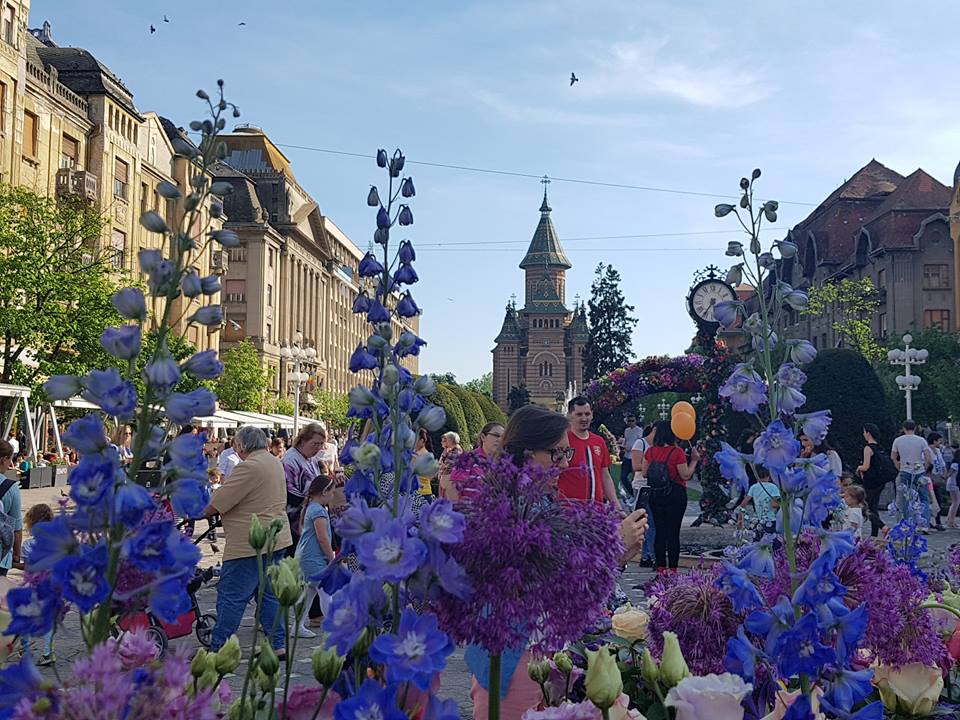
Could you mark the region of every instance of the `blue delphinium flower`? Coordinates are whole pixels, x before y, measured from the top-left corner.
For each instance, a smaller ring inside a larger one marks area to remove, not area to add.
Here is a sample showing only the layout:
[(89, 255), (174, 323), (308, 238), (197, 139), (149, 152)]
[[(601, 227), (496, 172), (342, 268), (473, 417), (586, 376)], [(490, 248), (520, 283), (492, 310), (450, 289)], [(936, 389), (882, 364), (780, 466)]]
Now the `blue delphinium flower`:
[(80, 461), (70, 472), (68, 480), (71, 487), (70, 496), (80, 506), (92, 506), (101, 502), (108, 492), (112, 490), (116, 482), (122, 478), (115, 451), (109, 455), (98, 454), (94, 455), (85, 455)]
[(724, 567), (717, 580), (717, 585), (727, 594), (730, 599), (735, 611), (739, 613), (760, 607), (763, 603), (763, 599), (755, 585), (749, 578), (745, 571), (728, 563), (724, 563)]
[(397, 304), (396, 311), (399, 316), (407, 318), (416, 316), (421, 314), (421, 310), (414, 300), (410, 293), (404, 293), (401, 297)]
[(350, 359), (349, 364), (349, 368), (351, 372), (356, 373), (365, 370), (371, 370), (379, 367), (379, 361), (375, 355), (367, 351), (366, 347), (362, 343), (357, 346)]
[(768, 536), (749, 546), (737, 565), (740, 569), (744, 570), (749, 574), (756, 577), (762, 577), (770, 580), (774, 579), (775, 567), (773, 555), (774, 545), (774, 540), (772, 536)]
[(357, 540), (357, 555), (369, 575), (387, 582), (401, 582), (411, 575), (426, 557), (426, 549), (423, 542), (417, 538), (409, 536), (407, 526), (401, 521), (392, 519), (370, 533), (365, 534)]
[(176, 532), (171, 521), (149, 523), (139, 528), (126, 542), (126, 550), (128, 559), (140, 569), (148, 572), (157, 571), (171, 566), (173, 559), (171, 552), (171, 534)]
[(791, 430), (784, 425), (782, 421), (777, 420), (768, 426), (765, 431), (754, 441), (754, 452), (755, 460), (766, 467), (772, 472), (783, 472), (800, 454), (800, 444)]
[(787, 678), (802, 674), (817, 676), (822, 667), (835, 661), (836, 655), (834, 649), (822, 643), (816, 613), (810, 612), (805, 615), (790, 629), (780, 635), (773, 649), (773, 654), (777, 660), (780, 673)]
[(139, 325), (122, 325), (117, 327), (107, 327), (101, 335), (101, 345), (108, 353), (117, 358), (127, 360), (134, 358), (141, 352), (141, 333)]
[(44, 393), (49, 400), (67, 400), (79, 394), (83, 391), (84, 386), (82, 381), (79, 377), (71, 375), (54, 375), (44, 382), (43, 387)]
[(182, 376), (181, 370), (169, 351), (164, 346), (146, 366), (144, 370), (144, 378), (150, 386), (152, 391), (159, 396), (165, 396), (175, 388)]
[(114, 416), (123, 420), (128, 420), (132, 417), (137, 401), (136, 387), (130, 382), (122, 379), (118, 371), (114, 367), (103, 371), (97, 370), (90, 370), (85, 379), (85, 389), (82, 394), (83, 398), (101, 408), (107, 415)]
[(858, 646), (866, 631), (869, 618), (866, 605), (862, 603), (852, 610), (848, 609), (846, 605), (839, 599), (831, 599), (826, 605), (820, 607), (821, 621), (821, 628), (825, 631), (837, 631), (837, 643), (836, 647), (839, 660), (846, 663), (852, 658)]
[(50, 569), (65, 557), (72, 554), (78, 550), (78, 542), (66, 516), (60, 515), (50, 521), (39, 523), (33, 527), (31, 533), (33, 542), (29, 554), (25, 559), (29, 570), (33, 572), (40, 572)]
[(111, 301), (114, 307), (121, 316), (127, 319), (142, 320), (146, 319), (147, 313), (146, 304), (143, 292), (139, 289), (135, 288), (123, 288), (115, 293), (112, 297)]
[(793, 362), (799, 364), (809, 364), (817, 357), (817, 350), (809, 341), (803, 340), (788, 340), (790, 348), (789, 351), (790, 357)]
[(446, 499), (439, 499), (430, 504), (420, 514), (420, 532), (423, 537), (433, 539), (441, 543), (456, 543), (462, 540), (465, 527), (465, 519), (462, 513), (455, 511), (451, 502)]
[(44, 678), (35, 667), (29, 654), (25, 654), (18, 663), (9, 665), (0, 670), (0, 717), (5, 718), (12, 717), (15, 706), (21, 702), (24, 698), (28, 698), (40, 689), (44, 682)]
[(453, 699), (441, 699), (432, 694), (427, 704), (426, 712), (422, 720), (459, 720), (460, 714), (457, 702)]
[(167, 446), (167, 461), (163, 467), (164, 474), (169, 477), (184, 478), (191, 478), (206, 481), (207, 475), (208, 461), (204, 453), (204, 447), (206, 440), (205, 434), (197, 434), (187, 433), (177, 437)]
[(189, 425), (195, 417), (212, 415), (215, 410), (216, 396), (204, 388), (199, 388), (187, 393), (173, 393), (165, 400), (165, 410), (168, 417), (175, 423), (179, 425)]
[(385, 665), (388, 682), (411, 682), (422, 690), (428, 690), (435, 673), (442, 671), (446, 665), (446, 659), (453, 652), (454, 646), (447, 636), (438, 629), (437, 616), (431, 613), (420, 616), (411, 607), (402, 611), (397, 632), (377, 636), (369, 651), (371, 659)]
[(865, 669), (860, 671), (844, 670), (838, 671), (831, 680), (829, 688), (824, 695), (824, 699), (836, 708), (849, 712), (855, 706), (867, 698), (873, 691), (872, 679), (873, 675), (873, 669)]
[(833, 706), (830, 702), (821, 697), (820, 704), (821, 711), (826, 712), (828, 717), (838, 720), (883, 720), (884, 716), (884, 705), (882, 701), (878, 700), (868, 704), (855, 712), (847, 712), (838, 707)]
[(201, 325), (214, 327), (222, 325), (224, 321), (223, 311), (221, 305), (208, 305), (200, 308), (192, 315), (187, 320)]
[(767, 402), (766, 385), (756, 373), (743, 366), (738, 366), (719, 390), (719, 395), (729, 400), (735, 410), (755, 414), (761, 406)]
[(816, 444), (821, 443), (826, 437), (832, 420), (829, 409), (800, 415), (796, 416), (801, 424), (801, 431)]
[(724, 662), (725, 669), (749, 681), (753, 681), (756, 673), (756, 662), (764, 654), (752, 644), (746, 635), (743, 626), (738, 628), (736, 637), (730, 638), (727, 642), (727, 650)]
[(835, 597), (841, 597), (847, 593), (847, 589), (840, 581), (831, 568), (825, 563), (817, 564), (815, 563), (808, 572), (797, 588), (792, 599), (794, 605), (814, 609)]
[(792, 415), (806, 402), (806, 397), (800, 390), (780, 383), (775, 390), (775, 406), (779, 414)]
[(322, 628), (327, 638), (327, 647), (335, 647), (340, 654), (346, 655), (356, 642), (370, 620), (368, 613), (371, 602), (372, 583), (379, 586), (377, 582), (364, 580), (358, 575), (354, 575), (349, 584), (334, 594), (331, 600), (329, 611), (324, 618)]
[(749, 477), (747, 473), (747, 466), (752, 457), (740, 453), (726, 442), (720, 441), (721, 451), (713, 455), (720, 467), (720, 473), (726, 479), (731, 481), (738, 490), (745, 492), (749, 485)]
[(205, 509), (209, 504), (210, 498), (209, 485), (205, 482), (200, 482), (193, 478), (181, 478), (174, 483), (170, 498), (174, 511), (181, 517), (192, 519), (202, 518)]
[(141, 485), (134, 482), (126, 481), (118, 487), (114, 496), (114, 519), (127, 527), (134, 527), (140, 523), (146, 511), (154, 508), (155, 504), (151, 494)]
[(411, 263), (404, 263), (399, 267), (394, 277), (397, 283), (408, 285), (415, 284), (419, 279), (417, 274)]
[(781, 595), (777, 603), (768, 610), (755, 610), (747, 616), (744, 622), (744, 628), (754, 635), (765, 638), (765, 652), (771, 652), (777, 640), (782, 633), (792, 627), (795, 621), (795, 615), (794, 608), (789, 599)]
[(65, 599), (75, 604), (84, 613), (89, 612), (109, 595), (110, 587), (106, 579), (107, 561), (107, 549), (103, 543), (94, 546), (82, 545), (80, 554), (67, 556), (58, 562), (53, 569), (53, 581), (59, 586)]
[(803, 386), (807, 379), (806, 375), (802, 370), (792, 363), (784, 363), (779, 368), (776, 376), (779, 383), (788, 387), (799, 389)]
[(90, 413), (72, 422), (62, 434), (61, 438), (63, 443), (73, 448), (81, 455), (95, 454), (103, 451), (108, 445), (105, 428), (99, 416), (94, 413)]
[(364, 681), (357, 694), (350, 698), (341, 700), (334, 709), (334, 720), (358, 720), (362, 719), (391, 720), (407, 720), (406, 714), (398, 708), (397, 701), (398, 685), (390, 685), (383, 687), (376, 681), (368, 678)]
[(186, 574), (161, 581), (153, 585), (151, 589), (149, 604), (151, 610), (162, 620), (166, 622), (174, 622), (179, 617), (191, 609), (191, 601), (186, 586)]
[(53, 629), (59, 609), (59, 604), (56, 593), (49, 578), (46, 578), (36, 587), (25, 586), (9, 590), (6, 597), (6, 602), (12, 619), (4, 631), (6, 635), (41, 636)]
[(367, 252), (358, 265), (358, 274), (364, 278), (376, 277), (382, 274), (384, 269), (382, 265), (371, 252)]
[(224, 367), (223, 363), (217, 358), (217, 351), (212, 349), (195, 353), (181, 365), (181, 369), (196, 378), (202, 380), (212, 380), (217, 378), (223, 373)]
[(368, 322), (375, 324), (388, 322), (390, 318), (390, 313), (379, 300), (371, 300), (369, 308), (367, 312), (367, 318)]

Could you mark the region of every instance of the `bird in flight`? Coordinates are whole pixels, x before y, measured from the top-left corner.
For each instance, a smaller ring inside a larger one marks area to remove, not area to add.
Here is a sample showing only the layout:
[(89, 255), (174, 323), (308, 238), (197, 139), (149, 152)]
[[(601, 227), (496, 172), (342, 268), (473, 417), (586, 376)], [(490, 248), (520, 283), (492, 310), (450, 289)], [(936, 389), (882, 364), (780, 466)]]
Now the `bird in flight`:
[(167, 23), (171, 22), (170, 21), (167, 16), (168, 15), (164, 15), (163, 18), (163, 22)]
[(154, 34), (156, 31), (156, 29), (154, 25), (152, 23), (150, 26), (150, 34)]
[(572, 87), (575, 83), (579, 81), (579, 78), (572, 72), (570, 76), (570, 86)]
[(238, 23), (238, 26), (245, 26), (246, 24), (246, 22), (244, 21), (242, 21)]

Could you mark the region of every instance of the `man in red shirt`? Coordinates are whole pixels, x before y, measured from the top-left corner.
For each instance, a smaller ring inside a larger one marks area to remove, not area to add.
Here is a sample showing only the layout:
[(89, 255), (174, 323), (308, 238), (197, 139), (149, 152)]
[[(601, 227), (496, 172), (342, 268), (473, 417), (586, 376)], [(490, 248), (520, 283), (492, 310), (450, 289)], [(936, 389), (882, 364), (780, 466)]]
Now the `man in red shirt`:
[(578, 396), (569, 401), (567, 415), (570, 425), (568, 439), (570, 446), (575, 451), (568, 468), (561, 473), (558, 485), (561, 496), (574, 499), (592, 499), (598, 502), (605, 501), (615, 503), (617, 497), (615, 487), (609, 469), (611, 462), (609, 451), (603, 437), (589, 430), (593, 417), (590, 401), (585, 396)]

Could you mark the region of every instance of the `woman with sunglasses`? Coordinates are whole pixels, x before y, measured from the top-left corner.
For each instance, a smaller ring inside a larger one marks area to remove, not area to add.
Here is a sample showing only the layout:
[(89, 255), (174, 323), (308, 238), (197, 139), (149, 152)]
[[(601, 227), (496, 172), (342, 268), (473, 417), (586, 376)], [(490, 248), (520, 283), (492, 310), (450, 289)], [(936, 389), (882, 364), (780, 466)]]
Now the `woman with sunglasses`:
[[(503, 434), (500, 448), (519, 468), (529, 462), (548, 470), (553, 469), (561, 471), (567, 468), (574, 452), (568, 441), (569, 424), (566, 416), (539, 405), (527, 405), (514, 412)], [(508, 690), (501, 700), (501, 718), (519, 718), (528, 708), (536, 706), (540, 699), (540, 687), (523, 671), (529, 660), (529, 652), (505, 652), (500, 687)], [(488, 656), (475, 646), (469, 646), (465, 659), (474, 676), (470, 694), (474, 704), (474, 717), (478, 720), (487, 717), (488, 701)], [(647, 523), (645, 510), (639, 509), (622, 521), (620, 529), (626, 551), (620, 560), (621, 567), (641, 550)]]

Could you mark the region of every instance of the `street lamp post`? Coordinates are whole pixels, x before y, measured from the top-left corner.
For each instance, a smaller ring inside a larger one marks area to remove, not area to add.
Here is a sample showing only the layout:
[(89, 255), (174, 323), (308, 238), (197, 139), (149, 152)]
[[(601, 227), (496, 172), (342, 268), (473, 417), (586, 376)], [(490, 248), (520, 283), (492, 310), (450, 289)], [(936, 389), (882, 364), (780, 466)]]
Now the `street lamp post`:
[(293, 437), (297, 436), (299, 427), (300, 399), (301, 386), (309, 379), (309, 373), (301, 371), (301, 364), (313, 363), (318, 355), (315, 348), (311, 346), (304, 346), (304, 339), (302, 333), (297, 331), (294, 336), (293, 342), (281, 346), (280, 354), (290, 367), (287, 378), (288, 382), (292, 382), (294, 387), (294, 408)]
[(919, 386), (921, 378), (911, 373), (912, 366), (926, 364), (929, 354), (926, 349), (911, 348), (910, 343), (914, 340), (910, 334), (905, 334), (902, 339), (904, 344), (904, 349), (892, 349), (887, 353), (888, 361), (891, 365), (904, 365), (904, 374), (896, 376), (896, 382), (900, 390), (904, 391), (906, 403), (906, 420), (912, 420), (912, 394)]
[(668, 417), (668, 413), (670, 409), (671, 405), (666, 399), (662, 399), (657, 405), (659, 412), (660, 419), (664, 420)]
[(690, 398), (692, 403), (696, 405), (700, 404), (703, 401), (704, 397), (701, 393), (698, 392)]

